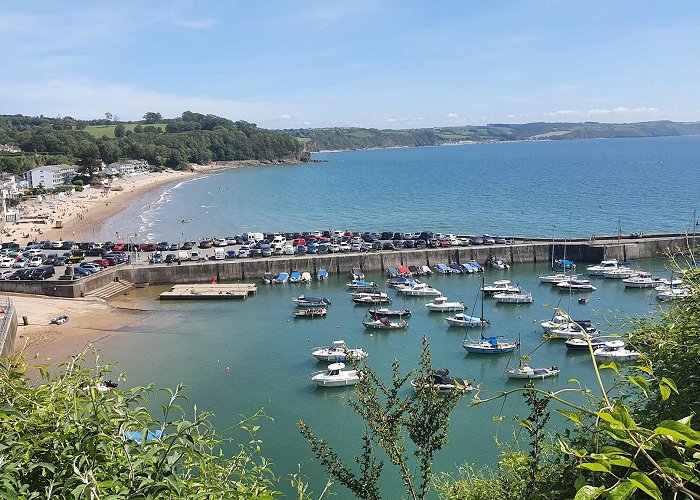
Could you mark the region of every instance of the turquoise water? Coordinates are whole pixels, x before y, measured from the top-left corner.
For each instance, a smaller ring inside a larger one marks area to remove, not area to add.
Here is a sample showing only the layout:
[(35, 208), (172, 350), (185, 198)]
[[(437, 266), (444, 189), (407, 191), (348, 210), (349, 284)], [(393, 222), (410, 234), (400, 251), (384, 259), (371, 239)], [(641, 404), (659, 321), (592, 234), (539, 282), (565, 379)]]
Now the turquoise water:
[[(681, 232), (687, 229), (700, 202), (698, 168), (700, 137), (665, 137), (631, 139), (525, 142), (329, 153), (313, 156), (328, 163), (237, 169), (180, 184), (164, 193), (152, 194), (112, 219), (98, 237), (111, 241), (118, 233), (138, 233), (138, 239), (167, 240), (197, 239), (205, 235), (227, 235), (249, 231), (275, 232), (333, 229), (417, 231), (538, 236), (567, 235), (586, 237), (592, 234), (616, 234), (620, 225), (623, 232)], [(182, 224), (181, 219), (195, 219), (192, 223)]]
[[(302, 418), (320, 435), (327, 439), (342, 456), (349, 458), (359, 451), (362, 423), (347, 403), (353, 396), (352, 388), (315, 388), (307, 378), (310, 373), (325, 366), (310, 356), (311, 348), (342, 339), (369, 352), (368, 363), (388, 382), (393, 358), (399, 358), (404, 372), (418, 365), (422, 335), (429, 336), (434, 367), (447, 367), (453, 375), (474, 380), (483, 387), (482, 398), (522, 383), (505, 379), (504, 370), (518, 361), (515, 355), (483, 356), (467, 354), (461, 346), (466, 330), (448, 327), (442, 314), (429, 312), (422, 306), (429, 298), (406, 298), (405, 306), (413, 310), (408, 331), (368, 332), (361, 323), (367, 309), (354, 305), (345, 286), (350, 276), (332, 276), (328, 282), (308, 285), (259, 285), (258, 295), (245, 301), (217, 302), (159, 302), (153, 298), (159, 289), (132, 290), (131, 298), (142, 298), (152, 312), (144, 313), (143, 324), (109, 340), (102, 348), (107, 358), (120, 360), (119, 369), (129, 373), (128, 385), (152, 382), (159, 386), (174, 386), (181, 381), (189, 386), (190, 405), (215, 412), (217, 429), (227, 428), (241, 414), (252, 414), (262, 406), (275, 422), (263, 422), (260, 436), (264, 443), (264, 454), (275, 463), (275, 472), (283, 475), (295, 472), (299, 463), (316, 491), (320, 490), (325, 476), (295, 425)], [(568, 354), (562, 340), (542, 344), (540, 322), (552, 316), (552, 306), (559, 304), (579, 319), (590, 318), (608, 333), (618, 332), (628, 316), (647, 313), (657, 307), (652, 291), (626, 290), (618, 280), (596, 279), (599, 290), (589, 295), (589, 304), (583, 305), (547, 285), (539, 284), (536, 275), (547, 267), (521, 264), (508, 271), (487, 270), (486, 282), (501, 278), (510, 279), (535, 295), (534, 305), (497, 304), (491, 299), (485, 299), (485, 315), (491, 322), (488, 333), (521, 340), (523, 354), (531, 353), (532, 366), (560, 366), (561, 377), (538, 382), (541, 387), (555, 389), (570, 386), (566, 381), (573, 378), (595, 389), (591, 364), (586, 354)], [(468, 398), (459, 404), (452, 417), (448, 446), (436, 457), (436, 470), (453, 471), (464, 462), (484, 464), (495, 462), (498, 450), (494, 439), (509, 440), (513, 431), (512, 416), (528, 412), (520, 397), (509, 398), (501, 410), (501, 401), (484, 406), (469, 407)], [(480, 276), (435, 276), (426, 280), (452, 300), (464, 301), (470, 311), (477, 303)], [(332, 300), (327, 319), (292, 319), (292, 298), (302, 293), (325, 296)], [(401, 491), (397, 478), (388, 478), (385, 491)], [(666, 274), (662, 262), (644, 263), (644, 267)], [(403, 307), (405, 301), (389, 288), (395, 307)], [(507, 418), (499, 424), (491, 418), (500, 412)], [(366, 278), (382, 282), (384, 277), (375, 273)], [(476, 339), (479, 330), (467, 332)], [(339, 487), (341, 499), (347, 493)]]
[[(619, 219), (623, 231), (685, 231), (699, 202), (698, 159), (700, 155), (700, 137), (518, 143), (350, 152), (314, 155), (328, 163), (237, 169), (186, 182), (149, 196), (110, 220), (97, 237), (108, 240), (119, 234), (138, 233), (137, 239), (180, 241), (208, 235), (226, 236), (247, 231), (297, 231), (323, 229), (388, 230), (550, 236), (555, 226), (558, 235), (584, 236), (616, 233)], [(400, 358), (404, 372), (418, 364), (422, 335), (429, 336), (435, 367), (447, 367), (453, 375), (476, 380), (483, 388), (483, 397), (518, 385), (502, 375), (507, 366), (518, 363), (515, 355), (488, 357), (467, 354), (461, 346), (465, 331), (448, 327), (440, 315), (423, 309), (426, 298), (408, 298), (405, 305), (414, 311), (407, 332), (367, 333), (361, 323), (366, 310), (353, 304), (344, 286), (350, 276), (332, 276), (328, 282), (308, 285), (261, 286), (258, 295), (242, 302), (157, 302), (155, 288), (131, 291), (152, 311), (143, 313), (142, 324), (106, 341), (102, 356), (120, 361), (119, 368), (129, 374), (129, 384), (188, 385), (191, 406), (214, 411), (217, 428), (224, 428), (262, 407), (275, 420), (262, 423), (264, 454), (274, 462), (277, 475), (296, 473), (299, 463), (315, 491), (322, 489), (325, 475), (295, 425), (302, 418), (346, 459), (359, 452), (362, 423), (348, 405), (353, 389), (315, 389), (307, 375), (323, 367), (310, 356), (310, 349), (340, 339), (369, 351), (368, 363), (388, 382), (392, 359)], [(515, 306), (486, 302), (485, 314), (492, 322), (489, 333), (521, 339), (524, 354), (531, 353), (532, 365), (560, 366), (561, 377), (539, 382), (543, 388), (563, 388), (572, 377), (594, 388), (593, 372), (586, 354), (568, 354), (561, 341), (542, 344), (540, 322), (552, 316), (552, 306), (560, 303), (579, 319), (589, 317), (609, 332), (624, 330), (625, 318), (655, 310), (653, 291), (627, 290), (616, 280), (599, 279), (587, 305), (581, 305), (535, 279), (546, 268), (529, 264), (514, 266), (510, 271), (487, 271), (486, 281), (507, 277), (534, 294), (536, 304)], [(448, 446), (436, 457), (436, 470), (453, 471), (462, 463), (491, 464), (497, 460), (496, 436), (507, 441), (513, 433), (512, 415), (528, 412), (519, 396), (505, 401), (472, 408), (465, 399), (453, 413)], [(437, 276), (427, 280), (451, 299), (463, 301), (471, 308), (476, 302), (479, 276)], [(333, 301), (327, 319), (292, 319), (292, 298), (302, 293), (326, 296)], [(400, 481), (389, 476), (384, 491), (400, 494)], [(644, 267), (665, 273), (663, 262), (644, 263)], [(501, 411), (507, 418), (498, 424), (491, 417)], [(347, 498), (345, 490), (338, 486), (339, 498)], [(377, 273), (367, 279), (384, 281)], [(393, 305), (403, 307), (402, 298)]]

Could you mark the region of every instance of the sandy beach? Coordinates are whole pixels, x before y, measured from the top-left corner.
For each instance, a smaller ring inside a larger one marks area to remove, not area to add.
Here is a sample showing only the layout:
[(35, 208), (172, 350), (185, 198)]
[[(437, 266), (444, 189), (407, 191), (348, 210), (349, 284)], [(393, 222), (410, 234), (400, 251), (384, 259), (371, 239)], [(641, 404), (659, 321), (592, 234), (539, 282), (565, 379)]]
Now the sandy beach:
[[(14, 241), (22, 247), (33, 241), (52, 240), (86, 241), (92, 233), (93, 228), (102, 227), (109, 218), (127, 207), (146, 193), (179, 181), (194, 178), (217, 170), (253, 166), (257, 163), (244, 162), (240, 163), (220, 163), (204, 166), (194, 165), (192, 171), (170, 171), (145, 173), (114, 180), (108, 189), (86, 187), (83, 192), (45, 196), (41, 201), (35, 200), (23, 203), (17, 210), (26, 218), (37, 220), (40, 216), (46, 218), (46, 223), (6, 223), (1, 233), (2, 241)], [(83, 350), (88, 342), (99, 348), (102, 341), (115, 334), (119, 328), (139, 323), (140, 317), (137, 304), (124, 297), (115, 300), (120, 304), (119, 308), (101, 299), (93, 298), (80, 298), (72, 299), (16, 294), (6, 294), (15, 304), (20, 324), (15, 343), (15, 351), (24, 350), (29, 354), (50, 365), (57, 365), (63, 362), (71, 355)], [(52, 325), (50, 320), (61, 315), (69, 315), (69, 321), (63, 325)], [(27, 316), (29, 326), (22, 326), (22, 316)], [(57, 220), (62, 222), (61, 228), (54, 227)]]

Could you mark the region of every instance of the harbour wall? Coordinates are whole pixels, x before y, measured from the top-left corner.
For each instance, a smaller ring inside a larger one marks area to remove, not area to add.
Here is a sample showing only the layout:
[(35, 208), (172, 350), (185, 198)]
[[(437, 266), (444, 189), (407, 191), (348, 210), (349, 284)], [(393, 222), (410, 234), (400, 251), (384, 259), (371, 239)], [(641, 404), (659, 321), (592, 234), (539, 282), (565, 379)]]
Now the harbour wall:
[(66, 297), (81, 297), (118, 279), (138, 284), (160, 285), (210, 282), (214, 276), (220, 282), (252, 281), (259, 280), (265, 272), (277, 274), (294, 270), (307, 271), (315, 275), (320, 268), (324, 268), (331, 274), (349, 275), (352, 269), (358, 267), (367, 272), (383, 272), (390, 268), (409, 265), (434, 267), (439, 263), (464, 263), (475, 260), (483, 264), (491, 258), (500, 258), (511, 264), (534, 263), (549, 263), (552, 259), (566, 258), (579, 263), (595, 263), (607, 259), (630, 260), (667, 257), (671, 255), (684, 254), (693, 246), (692, 236), (680, 235), (657, 235), (634, 239), (623, 239), (609, 238), (604, 240), (556, 242), (548, 241), (526, 241), (512, 244), (362, 253), (314, 255), (215, 261), (209, 260), (178, 265), (148, 264), (123, 265), (108, 269), (101, 273), (74, 281), (49, 280), (45, 281), (0, 281), (0, 291)]
[(18, 317), (13, 302), (9, 299), (3, 299), (0, 303), (2, 306), (2, 311), (0, 323), (0, 357), (10, 357), (14, 352), (14, 347), (16, 335), (18, 327)]

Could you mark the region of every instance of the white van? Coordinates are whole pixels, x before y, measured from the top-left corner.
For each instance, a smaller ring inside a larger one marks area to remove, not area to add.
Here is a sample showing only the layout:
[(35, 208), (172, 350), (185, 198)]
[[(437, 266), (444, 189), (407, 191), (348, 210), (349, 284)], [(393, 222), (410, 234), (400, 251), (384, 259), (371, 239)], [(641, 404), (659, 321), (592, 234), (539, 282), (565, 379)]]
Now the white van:
[(214, 259), (217, 260), (224, 260), (225, 258), (225, 249), (223, 248), (215, 248), (214, 251)]
[(177, 256), (178, 254), (178, 260), (182, 262), (188, 261), (190, 259), (190, 255), (188, 251), (179, 250)]

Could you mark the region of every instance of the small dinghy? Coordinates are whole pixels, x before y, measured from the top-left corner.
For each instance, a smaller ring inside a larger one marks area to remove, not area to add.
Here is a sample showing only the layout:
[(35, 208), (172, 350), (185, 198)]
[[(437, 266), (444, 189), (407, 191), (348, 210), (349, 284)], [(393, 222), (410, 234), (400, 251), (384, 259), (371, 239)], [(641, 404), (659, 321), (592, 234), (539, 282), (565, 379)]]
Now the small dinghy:
[(66, 315), (62, 315), (55, 318), (50, 321), (51, 324), (60, 325), (64, 324), (69, 321), (69, 317)]
[(345, 364), (341, 362), (330, 364), (326, 370), (319, 371), (312, 373), (309, 377), (310, 379), (315, 385), (323, 387), (337, 387), (353, 385), (357, 384), (360, 380), (360, 372), (357, 370), (344, 370)]
[(325, 317), (327, 313), (327, 309), (324, 307), (310, 307), (308, 308), (300, 308), (294, 309), (293, 314), (295, 317), (314, 318), (321, 317)]
[(331, 346), (321, 347), (316, 347), (312, 349), (311, 354), (320, 361), (335, 362), (347, 361), (349, 359), (356, 360), (360, 360), (364, 359), (368, 356), (367, 352), (360, 348), (348, 348), (344, 340), (337, 340), (333, 342)]
[(440, 368), (436, 369), (432, 369), (431, 380), (412, 379), (410, 383), (414, 390), (429, 389), (434, 389), (440, 392), (445, 392), (458, 391), (465, 392), (474, 390), (471, 383), (465, 379), (449, 376), (449, 372), (447, 368)]

